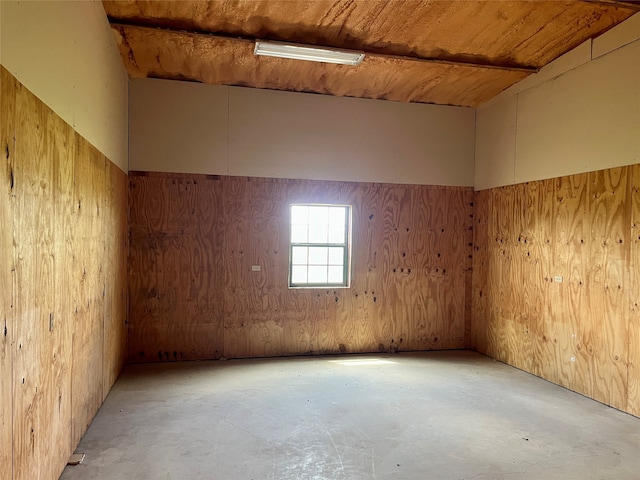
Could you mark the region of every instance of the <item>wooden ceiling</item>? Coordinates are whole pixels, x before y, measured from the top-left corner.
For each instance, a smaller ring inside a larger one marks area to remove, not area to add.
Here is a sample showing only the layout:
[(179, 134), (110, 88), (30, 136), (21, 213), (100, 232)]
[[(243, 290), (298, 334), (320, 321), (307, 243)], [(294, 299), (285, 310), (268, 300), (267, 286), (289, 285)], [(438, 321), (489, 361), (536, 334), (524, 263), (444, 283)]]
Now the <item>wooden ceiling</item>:
[[(134, 78), (160, 78), (344, 96), (476, 107), (588, 39), (597, 36), (640, 10), (640, 4), (631, 2), (574, 0), (570, 1), (423, 0), (256, 0), (170, 1), (104, 0), (104, 5), (128, 74)], [(365, 51), (367, 55), (358, 67), (256, 56), (252, 53), (256, 38)]]

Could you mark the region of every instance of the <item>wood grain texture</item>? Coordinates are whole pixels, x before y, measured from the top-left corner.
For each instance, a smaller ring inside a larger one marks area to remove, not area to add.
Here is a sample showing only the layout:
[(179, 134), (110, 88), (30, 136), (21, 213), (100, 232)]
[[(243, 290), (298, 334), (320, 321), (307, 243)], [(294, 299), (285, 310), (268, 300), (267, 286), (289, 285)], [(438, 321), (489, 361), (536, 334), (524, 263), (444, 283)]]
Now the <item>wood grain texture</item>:
[[(104, 304), (103, 295), (108, 286), (121, 301), (111, 308), (113, 316), (124, 320), (126, 313), (126, 176), (5, 70), (0, 68), (2, 117), (2, 167), (0, 171), (0, 193), (7, 198), (0, 205), (0, 222), (5, 226), (0, 233), (0, 301), (0, 318), (2, 333), (0, 337), (1, 412), (2, 438), (0, 477), (10, 479), (58, 478), (89, 421), (93, 418), (123, 360), (112, 352), (103, 352)], [(106, 190), (105, 165), (115, 170), (118, 198), (107, 208), (112, 199)], [(118, 224), (119, 248), (105, 249), (108, 225)], [(119, 273), (110, 269), (110, 278), (106, 279), (103, 266), (107, 253), (110, 263), (120, 265)], [(122, 327), (114, 340), (121, 347), (126, 338)], [(103, 363), (111, 365), (110, 376), (103, 376)]]
[(637, 414), (634, 360), (638, 349), (635, 313), (637, 311), (634, 256), (635, 220), (634, 166), (611, 169), (477, 192), (476, 197), (478, 216), (474, 239), (473, 346), (479, 351), (620, 409)]
[(555, 223), (553, 210), (555, 198), (555, 184), (552, 179), (529, 183), (527, 207), (531, 209), (525, 214), (526, 224), (530, 230), (530, 236), (525, 237), (529, 254), (525, 263), (523, 282), (531, 286), (530, 295), (525, 299), (529, 317), (530, 333), (533, 338), (531, 357), (531, 372), (539, 376), (554, 375), (554, 371), (546, 361), (546, 357), (550, 351), (550, 338), (545, 332), (547, 319), (551, 317), (551, 298), (553, 259), (549, 252), (553, 248), (554, 242), (553, 228)]
[(466, 210), (465, 215), (466, 223), (464, 227), (464, 243), (468, 246), (464, 265), (465, 277), (465, 317), (464, 340), (464, 348), (472, 349), (473, 339), (472, 321), (473, 315), (473, 259), (475, 252), (473, 241), (474, 239), (474, 229), (476, 224), (478, 212), (475, 196), (472, 192), (467, 192), (465, 199)]
[[(553, 231), (554, 236), (550, 282), (550, 299), (551, 315), (545, 318), (542, 342), (547, 346), (541, 364), (555, 369), (553, 381), (574, 390), (587, 394), (588, 387), (584, 384), (590, 379), (586, 369), (589, 363), (587, 359), (578, 358), (578, 351), (581, 347), (578, 337), (581, 327), (585, 322), (583, 305), (587, 300), (585, 270), (588, 266), (589, 231), (587, 174), (559, 178), (555, 182), (554, 218)], [(563, 283), (553, 281), (555, 275), (563, 275)]]
[(587, 352), (594, 357), (590, 363), (591, 397), (618, 408), (625, 408), (627, 401), (627, 377), (629, 338), (628, 325), (629, 317), (630, 235), (630, 209), (629, 166), (589, 173), (589, 213), (591, 238), (588, 275), (590, 328), (587, 335), (583, 337)]
[(492, 326), (493, 318), (488, 310), (489, 304), (487, 297), (488, 293), (488, 277), (490, 270), (488, 266), (490, 249), (489, 248), (489, 220), (493, 203), (491, 201), (492, 190), (482, 190), (474, 193), (475, 218), (473, 224), (473, 243), (471, 309), (471, 348), (489, 355), (490, 342), (488, 332)]
[(631, 196), (630, 200), (631, 210), (630, 268), (630, 303), (628, 351), (628, 397), (626, 411), (640, 417), (640, 348), (637, 348), (640, 344), (640, 163), (632, 166), (630, 171)]
[[(557, 2), (501, 1), (428, 1), (380, 2), (364, 0), (277, 1), (269, 0), (168, 2), (118, 0), (103, 2), (112, 24), (124, 63), (131, 76), (193, 80), (215, 84), (225, 84), (381, 99), (469, 106), (478, 105), (531, 73), (495, 69), (520, 67), (539, 68), (589, 39), (600, 34), (635, 13), (633, 7), (573, 1)], [(366, 51), (364, 63), (355, 68), (253, 56), (253, 42), (255, 38)], [(443, 62), (459, 62), (454, 66)]]
[(0, 270), (0, 446), (0, 479), (12, 479), (13, 443), (12, 439), (13, 427), (13, 350), (12, 341), (14, 334), (12, 269), (14, 264), (13, 233), (13, 156), (15, 152), (14, 132), (15, 128), (14, 115), (16, 80), (5, 69), (0, 67), (0, 211)]
[(103, 399), (103, 369), (104, 321), (105, 266), (104, 217), (106, 191), (105, 170), (105, 158), (100, 152), (82, 138), (78, 136), (74, 170), (75, 179), (73, 192), (75, 205), (73, 224), (75, 252), (71, 266), (74, 291), (74, 321), (72, 355), (72, 405), (73, 411), (72, 434), (72, 443), (76, 444), (80, 439), (88, 427)]
[[(470, 268), (470, 234), (473, 193), (469, 188), (458, 188), (185, 175), (148, 173), (130, 175), (131, 256), (130, 263), (130, 359), (136, 361), (252, 357), (258, 356), (460, 348), (464, 345), (467, 308), (467, 278)], [(298, 202), (352, 204), (353, 239), (352, 283), (349, 289), (288, 289), (289, 204)], [(260, 265), (260, 272), (252, 272), (251, 265)]]
[(134, 78), (163, 78), (196, 81), (213, 85), (235, 85), (269, 89), (319, 93), (329, 95), (465, 106), (476, 106), (496, 95), (513, 84), (525, 78), (530, 72), (515, 70), (504, 70), (486, 67), (422, 61), (368, 54), (361, 64), (356, 67), (314, 62), (297, 62), (285, 59), (253, 55), (254, 43), (232, 38), (195, 34), (188, 34), (143, 27), (119, 25), (112, 27), (129, 75)]
[[(49, 160), (53, 169), (53, 206), (54, 210), (53, 251), (54, 284), (53, 295), (54, 306), (49, 319), (48, 332), (48, 342), (41, 346), (41, 363), (46, 370), (44, 389), (45, 393), (42, 414), (50, 433), (45, 436), (50, 442), (42, 452), (40, 460), (42, 467), (41, 478), (56, 478), (63, 466), (61, 459), (70, 457), (74, 446), (70, 443), (72, 410), (71, 387), (71, 367), (72, 361), (70, 357), (73, 327), (73, 303), (68, 265), (73, 253), (73, 233), (70, 222), (73, 200), (73, 173), (76, 142), (72, 128), (51, 111), (47, 109), (46, 139), (47, 153), (43, 158)], [(59, 445), (57, 449), (51, 448), (51, 444)]]
[(53, 162), (40, 160), (47, 157), (50, 135), (47, 129), (47, 111), (45, 106), (21, 85), (17, 86), (15, 114), (16, 122), (16, 141), (14, 163), (15, 210), (14, 215), (14, 239), (16, 251), (15, 349), (14, 354), (14, 463), (20, 466), (14, 473), (14, 479), (27, 479), (40, 478), (44, 466), (40, 459), (45, 457), (50, 445), (45, 440), (55, 427), (46, 416), (51, 393), (45, 390), (47, 383), (54, 372), (45, 361), (51, 340), (50, 317), (54, 310), (54, 243)]
[(445, 1), (372, 2), (365, 0), (324, 0), (309, 2), (280, 0), (208, 1), (192, 1), (170, 2), (106, 0), (102, 3), (111, 19), (185, 30), (225, 33), (235, 37), (262, 38), (375, 52), (382, 54), (450, 60), (484, 62), (488, 64), (542, 66), (591, 37), (633, 14), (635, 9), (571, 1), (540, 4), (524, 1), (495, 2), (490, 0), (467, 2)]
[(511, 288), (507, 285), (504, 286), (509, 293), (507, 315), (506, 319), (508, 354), (508, 362), (521, 369), (531, 368), (530, 362), (532, 347), (532, 338), (530, 321), (531, 317), (531, 310), (517, 308), (518, 305), (524, 305), (528, 303), (527, 299), (532, 297), (532, 286), (525, 275), (530, 264), (528, 260), (530, 256), (529, 244), (530, 230), (530, 218), (527, 214), (536, 198), (529, 195), (529, 185), (525, 184), (512, 186), (510, 210), (505, 210), (504, 215), (510, 224), (510, 230), (514, 233), (510, 256), (511, 280), (518, 285), (523, 285), (522, 289)]
[(129, 247), (128, 234), (128, 217), (122, 212), (127, 212), (128, 184), (126, 174), (111, 162), (106, 161), (106, 194), (104, 226), (105, 260), (104, 342), (103, 361), (103, 400), (119, 375), (125, 363), (127, 352), (127, 333), (128, 293), (125, 287), (127, 283), (128, 251)]
[[(221, 218), (223, 210), (219, 198), (222, 193), (214, 181), (203, 179), (135, 176), (130, 178), (129, 194), (131, 203), (130, 296), (129, 356), (138, 360), (179, 360), (195, 358), (219, 358), (222, 354), (222, 292), (223, 278), (222, 269)], [(176, 322), (180, 318), (184, 318), (184, 323)]]

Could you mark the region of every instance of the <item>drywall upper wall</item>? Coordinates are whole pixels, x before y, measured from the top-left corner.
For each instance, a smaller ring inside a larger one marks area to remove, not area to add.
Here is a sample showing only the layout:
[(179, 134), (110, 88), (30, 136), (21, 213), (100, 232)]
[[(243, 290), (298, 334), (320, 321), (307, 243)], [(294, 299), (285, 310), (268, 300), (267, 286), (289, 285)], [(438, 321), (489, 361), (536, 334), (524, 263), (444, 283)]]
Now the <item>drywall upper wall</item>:
[(632, 164), (640, 162), (640, 13), (600, 37), (585, 43), (477, 109), (476, 131), (475, 188), (479, 190), (500, 186), (573, 174)]
[(0, 2), (1, 22), (1, 47), (0, 63), (23, 84), (93, 145), (126, 172), (128, 167), (128, 79), (115, 43), (101, 2), (97, 1), (1, 1)]
[(131, 79), (130, 84), (129, 130), (130, 144), (130, 170), (219, 174), (227, 174), (228, 130), (228, 87), (212, 87), (204, 84), (158, 80), (141, 80)]
[(393, 102), (198, 84), (164, 80), (141, 79), (131, 80), (130, 99), (130, 170), (309, 179), (462, 186), (473, 186), (474, 126), (474, 110), (467, 108)]

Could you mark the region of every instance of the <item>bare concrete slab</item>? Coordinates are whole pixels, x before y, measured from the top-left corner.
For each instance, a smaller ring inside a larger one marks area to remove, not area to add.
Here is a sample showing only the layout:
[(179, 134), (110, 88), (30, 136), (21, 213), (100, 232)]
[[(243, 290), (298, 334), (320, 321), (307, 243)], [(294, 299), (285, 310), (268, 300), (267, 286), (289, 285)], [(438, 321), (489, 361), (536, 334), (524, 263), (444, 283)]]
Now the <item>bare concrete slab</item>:
[(233, 480), (294, 479), (576, 479), (640, 480), (640, 420), (474, 352), (452, 351), (409, 354), (295, 358), (136, 365), (126, 367), (77, 449), (87, 455), (82, 464), (66, 467), (61, 479), (135, 480), (140, 479), (178, 480), (199, 479)]

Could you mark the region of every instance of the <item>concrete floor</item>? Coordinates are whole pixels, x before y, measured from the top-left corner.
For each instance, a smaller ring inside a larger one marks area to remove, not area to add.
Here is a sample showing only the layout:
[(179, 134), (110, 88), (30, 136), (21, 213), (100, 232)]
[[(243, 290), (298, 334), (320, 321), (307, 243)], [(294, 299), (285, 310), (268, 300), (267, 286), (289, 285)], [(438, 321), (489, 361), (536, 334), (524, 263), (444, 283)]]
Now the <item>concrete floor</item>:
[(640, 420), (518, 370), (469, 351), (384, 355), (370, 355), (134, 365), (126, 367), (76, 451), (86, 453), (84, 464), (67, 468), (60, 479), (153, 480), (374, 479), (640, 479)]

